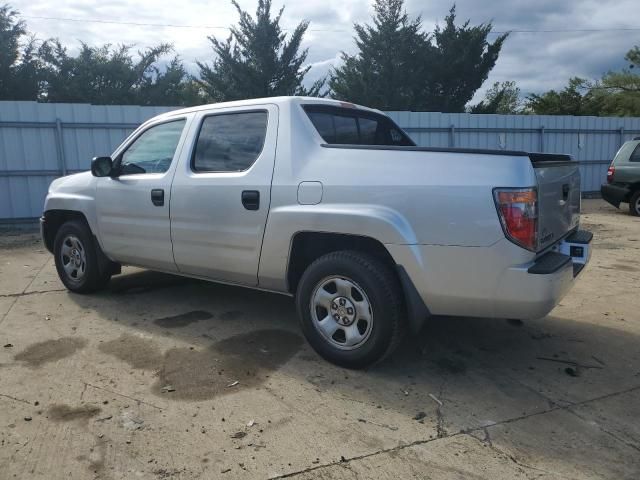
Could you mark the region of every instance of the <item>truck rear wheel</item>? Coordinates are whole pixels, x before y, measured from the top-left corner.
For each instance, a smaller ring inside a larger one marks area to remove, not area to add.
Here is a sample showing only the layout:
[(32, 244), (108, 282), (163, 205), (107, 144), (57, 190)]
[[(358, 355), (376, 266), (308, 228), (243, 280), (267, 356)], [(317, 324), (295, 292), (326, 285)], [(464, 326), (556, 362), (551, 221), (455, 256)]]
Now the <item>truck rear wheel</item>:
[(354, 251), (338, 251), (320, 257), (306, 269), (299, 283), (296, 300), (298, 314), (304, 335), (315, 351), (328, 361), (347, 368), (363, 368), (381, 360), (392, 353), (401, 338), (404, 328), (404, 307), (402, 291), (393, 270), (372, 256)]
[(632, 194), (630, 199), (629, 202), (629, 206), (630, 214), (634, 216), (640, 216), (640, 189), (638, 189)]
[(90, 293), (103, 288), (112, 276), (109, 270), (100, 271), (96, 247), (91, 232), (83, 222), (76, 220), (65, 222), (58, 230), (54, 242), (54, 256), (56, 268), (59, 276), (66, 288), (77, 293)]

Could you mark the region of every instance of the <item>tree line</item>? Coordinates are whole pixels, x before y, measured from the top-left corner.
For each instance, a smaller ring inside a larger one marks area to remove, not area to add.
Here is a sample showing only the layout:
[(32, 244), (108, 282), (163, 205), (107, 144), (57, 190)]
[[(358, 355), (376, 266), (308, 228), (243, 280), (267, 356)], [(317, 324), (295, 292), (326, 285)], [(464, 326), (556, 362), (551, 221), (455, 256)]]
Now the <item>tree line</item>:
[(280, 26), (284, 7), (272, 12), (272, 0), (259, 0), (254, 16), (232, 1), (240, 18), (225, 40), (208, 36), (214, 57), (209, 61), (197, 62), (198, 73), (189, 72), (171, 44), (164, 43), (138, 51), (129, 45), (91, 45), (81, 42), (78, 53), (73, 54), (57, 38), (42, 40), (30, 33), (18, 12), (8, 5), (0, 6), (0, 100), (34, 100), (42, 102), (76, 102), (98, 104), (191, 105), (240, 99), (286, 95), (328, 96), (386, 110), (403, 110), (448, 112), (592, 115), (640, 115), (640, 77), (633, 68), (640, 68), (640, 48), (636, 46), (626, 55), (629, 67), (619, 72), (609, 72), (596, 82), (574, 77), (563, 90), (524, 96), (515, 82), (493, 83), (481, 102), (472, 106), (470, 102), (495, 65), (509, 34), (500, 34), (490, 43), (491, 22), (472, 26), (470, 21), (457, 22), (455, 5), (451, 7), (442, 24), (427, 33), (420, 17), (411, 18), (404, 8), (404, 0), (374, 0), (374, 11), (369, 23), (354, 25), (355, 54), (341, 53), (341, 64), (331, 69), (327, 76), (311, 84), (304, 81), (311, 68), (307, 63), (308, 51), (301, 46), (310, 22), (302, 21), (288, 34)]

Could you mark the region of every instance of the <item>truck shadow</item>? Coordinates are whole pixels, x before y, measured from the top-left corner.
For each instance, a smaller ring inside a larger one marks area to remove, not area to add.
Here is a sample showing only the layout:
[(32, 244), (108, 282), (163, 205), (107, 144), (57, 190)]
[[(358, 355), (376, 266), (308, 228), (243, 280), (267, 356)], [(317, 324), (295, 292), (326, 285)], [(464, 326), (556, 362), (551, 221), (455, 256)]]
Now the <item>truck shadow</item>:
[[(572, 384), (589, 382), (591, 395), (597, 395), (599, 389), (613, 390), (618, 383), (633, 380), (640, 384), (640, 372), (627, 368), (631, 355), (640, 360), (638, 337), (624, 330), (624, 320), (619, 320), (621, 329), (602, 326), (587, 319), (558, 318), (551, 316), (541, 320), (526, 322), (487, 319), (432, 317), (418, 335), (409, 335), (393, 357), (381, 364), (360, 372), (349, 371), (330, 365), (315, 354), (303, 340), (297, 343), (287, 370), (303, 377), (321, 389), (346, 389), (361, 398), (380, 390), (380, 380), (398, 385), (390, 396), (380, 400), (391, 401), (395, 396), (412, 397), (404, 393), (414, 387), (428, 385), (435, 396), (442, 382), (453, 383), (480, 376), (489, 386), (496, 383), (502, 388), (508, 380), (520, 389), (539, 390), (540, 395), (552, 395), (554, 401), (576, 402), (580, 396)], [(158, 335), (175, 336), (205, 347), (229, 337), (254, 331), (281, 331), (302, 337), (298, 327), (293, 300), (285, 296), (195, 280), (149, 271), (138, 271), (114, 277), (106, 291), (91, 297), (71, 296), (76, 302), (93, 308), (104, 318)], [(241, 358), (243, 353), (250, 354), (254, 345), (249, 342), (232, 353)], [(566, 367), (577, 367), (576, 376), (566, 373)], [(403, 397), (398, 406), (410, 403)], [(277, 335), (272, 341), (277, 347)], [(341, 381), (346, 374), (348, 382)], [(373, 397), (371, 403), (380, 403)]]
[[(372, 423), (377, 428), (398, 429), (388, 418), (397, 418), (424, 423), (430, 436), (445, 436), (466, 431), (486, 443), (487, 428), (517, 419), (536, 418), (537, 426), (553, 432), (555, 420), (542, 413), (566, 410), (593, 400), (632, 391), (640, 385), (640, 353), (638, 336), (625, 327), (624, 319), (608, 319), (609, 326), (599, 325), (597, 313), (585, 314), (583, 318), (562, 318), (551, 316), (541, 320), (523, 322), (503, 320), (443, 317), (431, 318), (421, 332), (406, 339), (392, 358), (365, 371), (350, 371), (333, 366), (316, 355), (303, 339), (298, 327), (293, 300), (285, 296), (192, 280), (146, 271), (114, 276), (107, 291), (93, 296), (69, 296), (83, 308), (95, 310), (101, 318), (146, 333), (148, 345), (127, 345), (127, 336), (111, 339), (108, 347), (101, 347), (102, 353), (115, 356), (132, 366), (155, 371), (158, 380), (148, 386), (152, 394), (164, 396), (167, 388), (176, 389), (175, 401), (204, 401), (245, 389), (267, 388), (269, 378), (276, 371), (303, 389), (321, 394), (318, 401), (333, 405), (344, 402), (362, 405), (361, 423)], [(153, 338), (175, 337), (191, 346), (163, 351), (154, 343)], [(560, 456), (566, 453), (556, 453), (540, 439), (538, 447), (543, 455)], [(202, 383), (213, 374), (220, 376), (204, 389)], [(238, 389), (225, 388), (237, 380)]]

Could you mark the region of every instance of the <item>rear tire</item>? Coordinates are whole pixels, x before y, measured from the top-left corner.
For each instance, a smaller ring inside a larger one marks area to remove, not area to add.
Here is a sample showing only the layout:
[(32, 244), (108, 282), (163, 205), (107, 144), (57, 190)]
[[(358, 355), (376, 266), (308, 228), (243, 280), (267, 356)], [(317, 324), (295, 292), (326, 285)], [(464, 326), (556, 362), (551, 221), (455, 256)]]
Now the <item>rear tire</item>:
[(98, 261), (97, 247), (91, 232), (84, 222), (72, 220), (63, 224), (57, 231), (54, 243), (54, 256), (56, 268), (59, 276), (66, 288), (77, 293), (91, 293), (103, 288), (108, 282), (111, 276), (111, 272), (108, 268), (101, 271)]
[(631, 196), (629, 202), (629, 210), (631, 215), (634, 216), (640, 216), (640, 189), (634, 192)]
[(306, 269), (299, 283), (296, 298), (297, 311), (303, 332), (309, 343), (320, 356), (333, 363), (346, 368), (363, 368), (380, 361), (392, 353), (400, 341), (405, 328), (405, 309), (401, 287), (393, 270), (372, 256), (354, 251), (339, 251), (327, 254), (317, 259)]

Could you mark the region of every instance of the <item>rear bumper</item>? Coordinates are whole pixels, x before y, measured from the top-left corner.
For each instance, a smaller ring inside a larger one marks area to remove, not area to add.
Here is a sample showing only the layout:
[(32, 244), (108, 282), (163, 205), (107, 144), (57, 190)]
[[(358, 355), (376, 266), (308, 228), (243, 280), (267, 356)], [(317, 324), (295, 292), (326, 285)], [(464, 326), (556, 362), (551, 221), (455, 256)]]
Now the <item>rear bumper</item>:
[(553, 250), (537, 258), (528, 268), (518, 267), (512, 267), (501, 281), (499, 292), (501, 296), (495, 300), (498, 317), (529, 319), (541, 318), (548, 314), (561, 300), (572, 287), (576, 278), (590, 261), (592, 234), (587, 231), (577, 231), (554, 246)]
[(396, 262), (403, 266), (431, 314), (476, 317), (534, 319), (544, 317), (553, 309), (573, 286), (578, 275), (589, 261), (591, 252), (591, 234), (586, 231), (582, 238), (567, 238), (554, 246), (554, 251), (536, 258), (534, 254), (518, 247), (505, 239), (489, 247), (462, 247), (413, 245), (409, 246), (387, 245)]
[(614, 184), (603, 184), (601, 187), (601, 194), (603, 199), (609, 203), (617, 208), (619, 207), (620, 203), (625, 202), (628, 200), (630, 192), (630, 188)]

